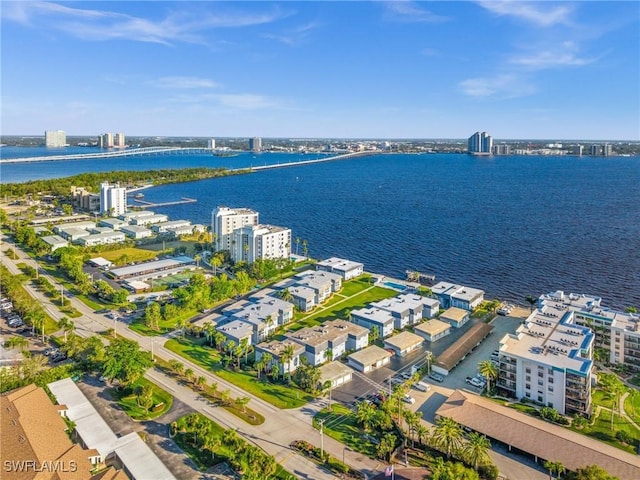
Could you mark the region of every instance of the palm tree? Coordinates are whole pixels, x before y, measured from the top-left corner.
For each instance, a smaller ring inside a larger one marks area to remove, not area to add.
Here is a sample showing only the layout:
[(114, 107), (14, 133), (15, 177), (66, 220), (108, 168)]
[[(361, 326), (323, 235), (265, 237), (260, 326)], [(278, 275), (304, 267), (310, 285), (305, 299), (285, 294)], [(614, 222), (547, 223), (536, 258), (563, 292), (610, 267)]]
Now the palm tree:
[(432, 437), (433, 441), (436, 447), (441, 448), (446, 454), (448, 459), (452, 457), (450, 456), (462, 446), (463, 432), (462, 426), (452, 419), (445, 417), (441, 417), (437, 420)]
[(371, 424), (376, 412), (372, 404), (366, 401), (358, 402), (355, 417), (359, 424), (361, 424), (366, 432), (370, 431)]
[(491, 393), (491, 382), (496, 379), (497, 379), (498, 375), (498, 369), (496, 365), (490, 360), (486, 360), (479, 362), (478, 367), (479, 373), (484, 376), (487, 380), (487, 393)]
[(201, 259), (202, 258), (201, 255), (197, 254), (193, 257), (196, 263), (196, 267), (199, 267), (199, 262)]
[(266, 367), (266, 363), (263, 355), (259, 360), (255, 362), (254, 367), (256, 368), (257, 372), (257, 379), (260, 379), (260, 375), (262, 371)]
[(532, 312), (534, 308), (534, 306), (537, 302), (537, 300), (533, 295), (529, 295), (525, 297), (525, 301), (530, 304), (530, 311)]
[(431, 371), (431, 363), (433, 359), (433, 352), (431, 351), (426, 351), (425, 355), (425, 359), (427, 363), (427, 372), (425, 373), (429, 374)]
[(58, 327), (63, 330), (64, 334), (64, 341), (66, 344), (67, 340), (67, 334), (71, 332), (75, 329), (75, 325), (73, 321), (70, 321), (67, 317), (63, 317), (59, 320), (58, 325)]
[(280, 360), (284, 367), (285, 363), (287, 366), (288, 379), (290, 383), (291, 375), (291, 367), (290, 363), (294, 356), (295, 352), (293, 345), (287, 345), (283, 350), (280, 356)]
[(543, 467), (549, 471), (549, 479), (551, 480), (553, 478), (551, 474), (556, 473), (559, 475), (555, 478), (559, 478), (561, 474), (565, 472), (566, 470), (564, 466), (561, 462), (548, 461), (544, 461)]
[(195, 382), (195, 384), (198, 390), (203, 390), (206, 383), (206, 378), (203, 376), (198, 376)]
[(423, 440), (426, 440), (428, 435), (429, 431), (427, 427), (421, 423), (419, 423), (416, 427), (416, 434), (418, 438), (419, 443), (423, 445)]
[(304, 240), (302, 240), (303, 252), (303, 256), (306, 258), (308, 254), (308, 243), (306, 239)]
[(29, 341), (25, 337), (19, 336), (14, 336), (5, 342), (5, 347), (9, 349), (17, 349), (23, 352), (27, 350), (29, 346)]
[(293, 297), (288, 287), (278, 292), (278, 296), (284, 301), (288, 301), (287, 302), (291, 301)]
[(296, 255), (298, 255), (300, 240), (299, 236), (298, 238), (297, 236), (295, 240), (296, 246)]
[(236, 404), (240, 405), (242, 408), (242, 412), (245, 413), (246, 413), (246, 406), (249, 402), (252, 399), (249, 397), (242, 397), (236, 399)]
[(468, 440), (463, 447), (463, 453), (465, 460), (468, 464), (472, 465), (477, 472), (479, 466), (490, 462), (490, 458), (488, 452), (491, 448), (491, 443), (485, 436), (473, 431), (468, 437)]
[(324, 357), (327, 362), (331, 361), (333, 357), (333, 353), (332, 349), (328, 348), (324, 351)]
[(214, 268), (214, 276), (218, 275), (217, 274), (217, 268), (221, 266), (222, 264), (222, 257), (218, 254), (214, 254), (216, 255), (213, 255), (210, 261), (210, 263)]

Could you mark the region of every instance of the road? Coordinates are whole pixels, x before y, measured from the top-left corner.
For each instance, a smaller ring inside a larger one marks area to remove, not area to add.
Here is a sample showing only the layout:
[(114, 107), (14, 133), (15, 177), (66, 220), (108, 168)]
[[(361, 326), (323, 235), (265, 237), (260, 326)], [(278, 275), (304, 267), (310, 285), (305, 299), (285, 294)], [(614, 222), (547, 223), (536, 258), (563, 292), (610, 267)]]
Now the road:
[[(142, 348), (165, 360), (177, 359), (194, 371), (196, 376), (203, 375), (209, 385), (213, 381), (217, 382), (221, 390), (229, 389), (233, 397), (250, 396), (250, 407), (265, 417), (264, 425), (251, 426), (224, 409), (214, 407), (195, 392), (156, 370), (148, 370), (146, 377), (158, 384), (195, 411), (202, 413), (226, 428), (233, 428), (248, 441), (260, 447), (275, 458), (287, 470), (301, 478), (325, 480), (334, 479), (334, 476), (289, 448), (290, 443), (295, 440), (304, 439), (319, 447), (321, 443), (319, 431), (311, 426), (313, 417), (325, 404), (326, 400), (317, 400), (297, 409), (281, 410), (230, 383), (167, 349), (163, 345), (167, 338), (143, 336), (128, 329), (126, 325), (97, 314), (77, 298), (69, 299), (82, 316), (74, 320), (77, 333), (82, 336), (89, 336), (115, 327), (119, 335), (137, 341)], [(455, 388), (467, 388), (471, 391), (478, 392), (464, 383), (464, 378), (477, 374), (477, 362), (488, 358), (491, 352), (496, 349), (503, 334), (515, 330), (522, 318), (515, 317), (498, 317), (494, 322), (494, 332), (476, 349), (448, 376), (443, 384), (433, 385), (430, 392), (424, 393), (412, 389), (411, 394), (417, 401), (411, 408), (422, 412), (425, 426), (433, 427), (435, 412)], [(526, 457), (520, 457), (502, 450), (496, 446), (490, 454), (503, 477), (524, 480), (544, 480), (548, 475)], [(346, 463), (354, 469), (362, 472), (369, 477), (383, 470), (386, 465), (348, 449), (344, 445), (325, 435), (322, 441), (325, 450), (338, 459), (344, 458)], [(9, 245), (3, 238), (2, 251), (2, 261), (12, 273), (21, 273), (15, 263), (24, 262), (30, 264), (34, 262), (19, 249)], [(35, 288), (25, 285), (28, 292), (39, 301), (53, 318), (58, 319), (63, 316), (51, 301)], [(4, 252), (10, 247), (19, 255), (19, 260), (13, 262)], [(45, 274), (53, 284), (58, 284), (54, 278)], [(527, 311), (517, 313), (526, 316)]]
[[(182, 402), (227, 428), (233, 428), (248, 441), (257, 445), (274, 457), (285, 469), (301, 478), (324, 480), (334, 479), (334, 476), (288, 447), (293, 440), (304, 439), (320, 447), (320, 432), (311, 426), (311, 421), (316, 412), (323, 406), (321, 402), (313, 402), (298, 409), (281, 410), (230, 383), (164, 348), (163, 344), (166, 339), (162, 337), (148, 337), (137, 334), (116, 320), (108, 320), (101, 314), (97, 314), (89, 307), (76, 298), (70, 298), (73, 307), (81, 313), (81, 317), (74, 319), (77, 334), (86, 337), (115, 327), (118, 334), (126, 338), (137, 341), (143, 349), (150, 351), (153, 347), (154, 355), (164, 360), (177, 359), (194, 370), (195, 374), (204, 376), (209, 384), (213, 381), (217, 382), (221, 390), (229, 389), (233, 397), (249, 396), (251, 400), (250, 407), (265, 417), (265, 422), (258, 426), (251, 426), (222, 408), (213, 407), (198, 394), (178, 383), (173, 379), (153, 369), (147, 372), (146, 377), (160, 385)], [(336, 458), (342, 459), (355, 470), (362, 471), (365, 475), (370, 476), (384, 469), (385, 465), (356, 452), (347, 449), (340, 443), (324, 434), (324, 449)], [(21, 262), (30, 264), (35, 262), (3, 237), (2, 250), (2, 261), (13, 275), (21, 273), (16, 264)], [(49, 298), (31, 286), (25, 285), (28, 292), (41, 304), (52, 318), (58, 320), (63, 316)], [(7, 248), (12, 248), (19, 258), (14, 261), (6, 255)], [(43, 273), (55, 286), (56, 279)]]

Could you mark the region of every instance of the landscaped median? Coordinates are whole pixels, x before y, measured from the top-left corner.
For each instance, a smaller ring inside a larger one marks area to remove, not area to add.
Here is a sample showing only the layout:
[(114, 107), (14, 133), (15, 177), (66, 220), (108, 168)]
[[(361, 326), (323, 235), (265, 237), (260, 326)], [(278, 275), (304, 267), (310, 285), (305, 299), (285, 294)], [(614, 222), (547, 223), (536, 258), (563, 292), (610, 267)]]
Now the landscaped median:
[(193, 413), (180, 418), (170, 425), (170, 434), (176, 442), (198, 466), (199, 469), (203, 471), (222, 462), (228, 462), (236, 472), (241, 473), (243, 478), (247, 480), (266, 480), (270, 479), (293, 480), (294, 476), (287, 472), (275, 461), (274, 457), (268, 455), (256, 446), (251, 445), (239, 436), (235, 430), (231, 429), (225, 430), (215, 422), (198, 413)]
[(265, 420), (263, 416), (257, 412), (247, 407), (251, 397), (243, 397), (232, 399), (229, 390), (219, 390), (217, 383), (213, 382), (212, 385), (207, 385), (205, 377), (201, 376), (196, 376), (192, 369), (188, 368), (186, 370), (182, 363), (176, 360), (172, 360), (168, 362), (158, 359), (156, 362), (156, 368), (168, 375), (178, 379), (200, 393), (202, 397), (226, 409), (226, 410), (252, 425), (261, 425)]
[(169, 393), (146, 379), (142, 378), (121, 391), (114, 389), (113, 394), (118, 403), (129, 416), (135, 420), (141, 421), (154, 419), (166, 413), (171, 407), (173, 402), (173, 398)]
[(290, 446), (298, 451), (305, 456), (321, 466), (328, 469), (333, 473), (340, 475), (344, 479), (362, 479), (366, 478), (362, 473), (352, 469), (347, 465), (341, 462), (326, 452), (321, 451), (320, 447), (316, 447), (304, 440), (295, 440)]
[(227, 369), (222, 366), (219, 351), (203, 345), (204, 339), (187, 337), (183, 338), (172, 339), (163, 344), (166, 348), (188, 360), (193, 362), (249, 393), (272, 404), (278, 408), (284, 409), (301, 407), (314, 398), (312, 396), (294, 387), (272, 382), (264, 375), (258, 380), (256, 371), (233, 370)]

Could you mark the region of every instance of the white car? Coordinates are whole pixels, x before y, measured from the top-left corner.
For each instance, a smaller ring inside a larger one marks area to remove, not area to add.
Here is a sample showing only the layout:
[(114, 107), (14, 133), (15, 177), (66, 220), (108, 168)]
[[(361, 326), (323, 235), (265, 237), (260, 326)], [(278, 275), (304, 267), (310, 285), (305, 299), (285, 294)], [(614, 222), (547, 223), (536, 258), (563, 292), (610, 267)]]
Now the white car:
[(405, 394), (402, 399), (405, 402), (410, 404), (414, 404), (415, 402), (415, 398), (407, 394)]
[(413, 388), (417, 390), (422, 392), (426, 392), (430, 391), (431, 387), (430, 385), (423, 382), (418, 382), (413, 385)]

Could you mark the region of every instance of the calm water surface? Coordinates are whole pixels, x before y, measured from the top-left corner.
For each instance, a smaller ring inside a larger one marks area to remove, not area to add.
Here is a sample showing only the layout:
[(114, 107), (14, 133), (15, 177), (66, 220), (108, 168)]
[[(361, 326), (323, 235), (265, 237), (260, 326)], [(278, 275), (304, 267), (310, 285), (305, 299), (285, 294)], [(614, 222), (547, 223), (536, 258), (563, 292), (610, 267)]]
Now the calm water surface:
[[(153, 202), (173, 201), (183, 197), (197, 198), (198, 203), (153, 209), (172, 218), (210, 224), (211, 211), (218, 205), (250, 207), (260, 212), (260, 222), (291, 227), (294, 238), (307, 239), (310, 256), (317, 258), (337, 256), (364, 262), (366, 270), (402, 278), (407, 268), (437, 275), (437, 280), (452, 281), (487, 290), (487, 295), (522, 302), (524, 296), (558, 290), (589, 293), (603, 297), (605, 305), (620, 307), (640, 304), (640, 158), (595, 158), (518, 156), (481, 158), (464, 155), (408, 155), (394, 154), (369, 157), (259, 172), (254, 174), (155, 187), (145, 191), (145, 200)], [(236, 157), (188, 156), (166, 156), (88, 161), (43, 162), (2, 166), (2, 182), (65, 176), (86, 171), (217, 166), (238, 167), (282, 162), (301, 157), (283, 154), (243, 154)]]

